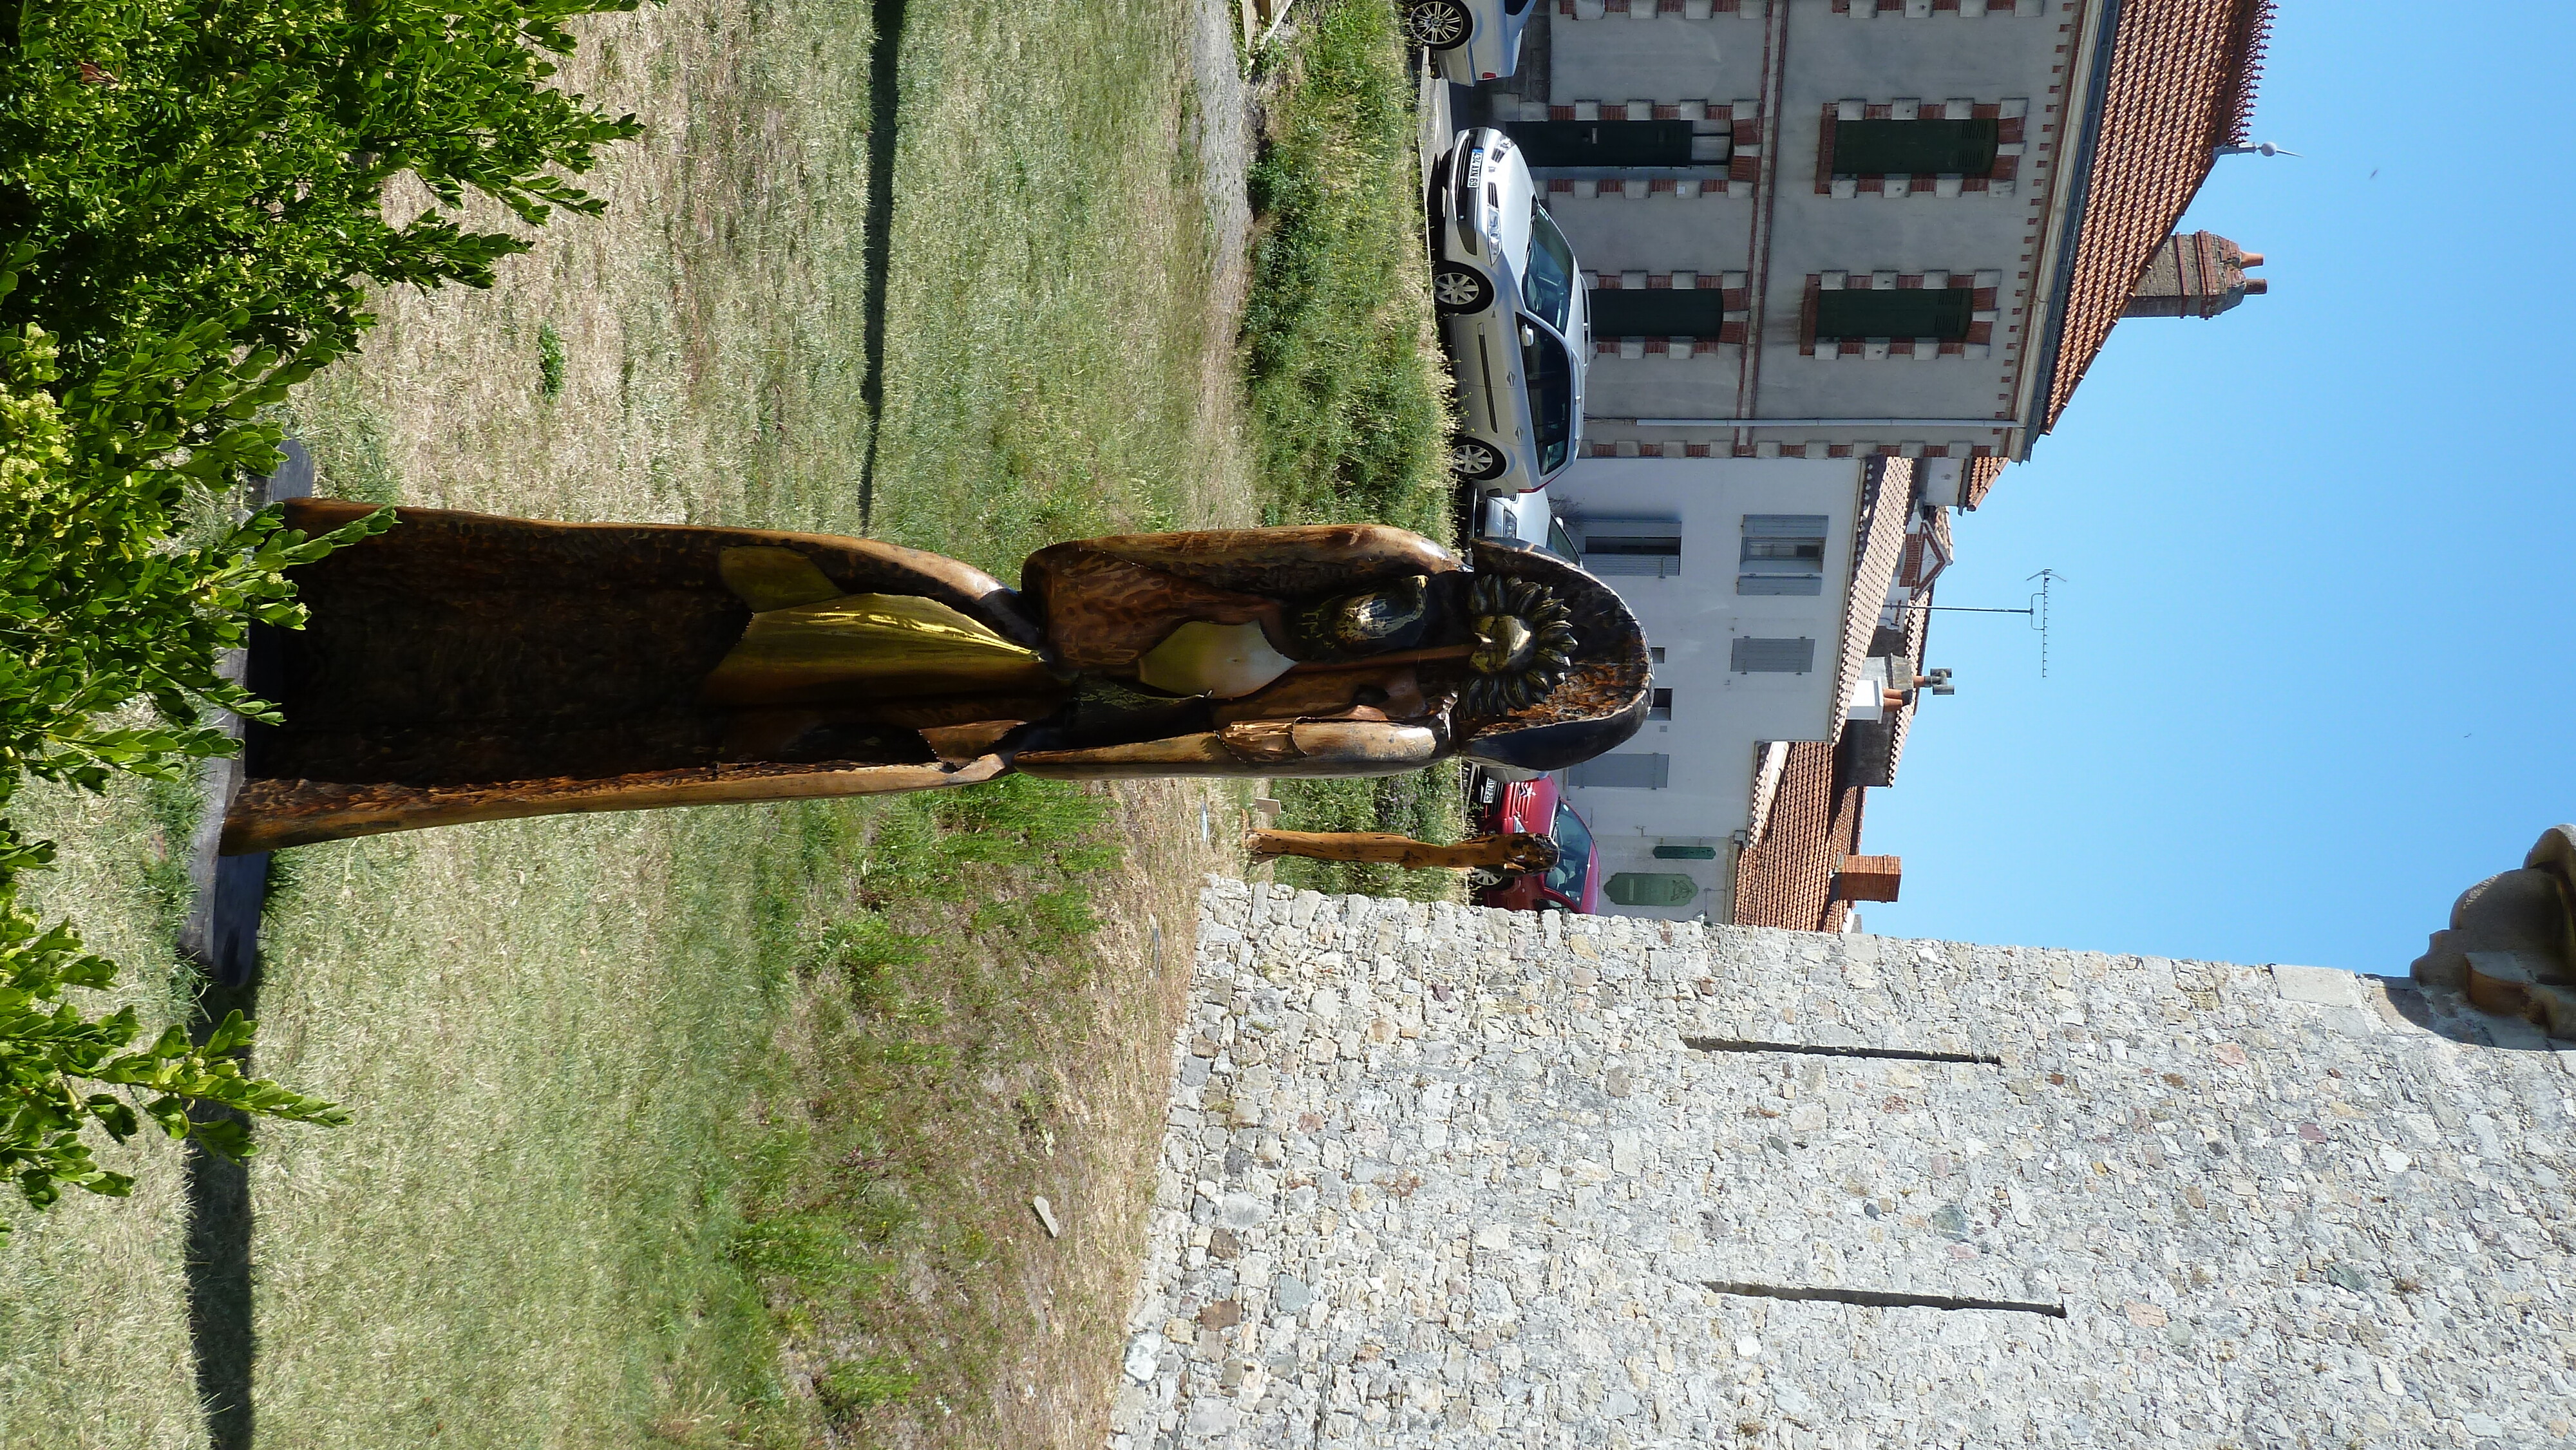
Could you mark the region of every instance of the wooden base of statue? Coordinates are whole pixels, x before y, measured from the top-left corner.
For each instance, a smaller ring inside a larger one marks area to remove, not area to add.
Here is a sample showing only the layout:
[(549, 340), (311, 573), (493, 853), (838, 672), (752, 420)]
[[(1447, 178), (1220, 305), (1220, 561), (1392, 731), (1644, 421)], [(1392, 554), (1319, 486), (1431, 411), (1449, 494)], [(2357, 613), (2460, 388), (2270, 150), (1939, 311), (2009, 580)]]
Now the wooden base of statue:
[(1529, 833), (1514, 833), (1477, 837), (1451, 845), (1438, 845), (1395, 834), (1364, 832), (1326, 833), (1258, 829), (1246, 833), (1245, 847), (1257, 856), (1292, 856), (1323, 861), (1393, 865), (1409, 869), (1447, 869), (1481, 871), (1502, 875), (1545, 871), (1556, 864), (1559, 852), (1550, 837)]

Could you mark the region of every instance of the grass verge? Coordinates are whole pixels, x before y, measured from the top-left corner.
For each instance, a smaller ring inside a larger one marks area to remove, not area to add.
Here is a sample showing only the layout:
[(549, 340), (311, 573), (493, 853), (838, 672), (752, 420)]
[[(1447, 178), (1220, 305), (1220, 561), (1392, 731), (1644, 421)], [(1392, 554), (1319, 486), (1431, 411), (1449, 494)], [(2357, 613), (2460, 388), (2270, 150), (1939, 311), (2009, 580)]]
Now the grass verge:
[[(984, 839), (925, 803), (826, 802), (519, 822), (309, 847), (278, 857), (257, 1067), (352, 1108), (352, 1128), (267, 1130), (250, 1178), (257, 1442), (284, 1445), (1097, 1444), (1160, 1136), (1163, 1061), (1186, 973), (1150, 971), (1157, 937), (1187, 950), (1197, 877), (1226, 862), (1202, 842), (1198, 786), (1145, 783), (1085, 797), (1132, 864), (1062, 853), (958, 864), (976, 897), (876, 901), (899, 844)], [(388, 294), (366, 353), (317, 377), (292, 414), (331, 494), (559, 518), (744, 523), (858, 533), (870, 158), (889, 148), (868, 130), (876, 7), (859, 0), (682, 0), (590, 23), (564, 79), (651, 127), (597, 173), (605, 218), (558, 220), (488, 293)], [(1251, 520), (1214, 226), (1184, 136), (1192, 109), (1183, 1), (980, 0), (912, 10), (902, 38), (876, 531), (997, 568), (1057, 533)], [(64, 1203), (0, 1258), (0, 1446), (200, 1445), (181, 1266), (186, 1232), (176, 1154), (144, 1143), (141, 1199)], [(168, 962), (170, 835), (143, 791), (29, 802), (67, 861), (39, 890), (133, 968), (130, 988), (167, 1019), (190, 985)], [(926, 1023), (878, 1015), (817, 963), (817, 943), (870, 910), (940, 943), (946, 1060), (865, 1061), (866, 1041), (899, 1058)], [(1008, 1170), (1051, 1197), (1063, 1239), (981, 1186)], [(816, 1223), (846, 1193), (861, 1235), (847, 1252)], [(856, 1120), (893, 1149), (874, 1167), (845, 1163)], [(977, 915), (998, 902), (1054, 917)]]
[(1447, 386), (1434, 335), (1420, 218), (1413, 84), (1397, 37), (1394, 8), (1380, 0), (1323, 0), (1299, 13), (1297, 33), (1280, 56), (1264, 154), (1250, 175), (1258, 232), (1242, 345), (1265, 520), (1280, 523), (1367, 518), (1447, 539), (1452, 533), (1445, 454)]
[[(1375, 518), (1451, 542), (1454, 530), (1443, 444), (1448, 428), (1446, 368), (1437, 349), (1420, 223), (1415, 88), (1396, 29), (1394, 7), (1376, 0), (1326, 0), (1303, 12), (1280, 55), (1264, 58), (1276, 71), (1264, 154), (1250, 175), (1259, 232), (1241, 343), (1264, 516), (1271, 523)], [(1456, 766), (1446, 763), (1409, 776), (1375, 780), (1276, 782), (1283, 829), (1397, 832), (1445, 844), (1464, 828)], [(1278, 862), (1276, 880), (1317, 890), (1456, 900), (1461, 891), (1459, 873), (1286, 859)]]

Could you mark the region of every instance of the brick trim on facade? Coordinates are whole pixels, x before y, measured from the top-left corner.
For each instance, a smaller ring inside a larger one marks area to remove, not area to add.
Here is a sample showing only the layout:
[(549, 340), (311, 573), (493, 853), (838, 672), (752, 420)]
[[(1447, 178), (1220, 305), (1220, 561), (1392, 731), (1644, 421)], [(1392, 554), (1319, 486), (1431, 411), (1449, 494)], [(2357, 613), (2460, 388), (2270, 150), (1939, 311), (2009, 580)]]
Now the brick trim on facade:
[(1723, 177), (1633, 177), (1618, 183), (1587, 179), (1550, 178), (1548, 189), (1552, 195), (1641, 199), (1663, 194), (1687, 198), (1710, 195), (1749, 196), (1758, 172), (1763, 148), (1759, 101), (1741, 99), (1729, 102), (1685, 98), (1674, 100), (1633, 99), (1626, 101), (1578, 100), (1569, 104), (1550, 104), (1547, 118), (1556, 121), (1623, 120), (1671, 120), (1724, 123), (1728, 142), (1728, 159), (1722, 163), (1704, 163), (1713, 171), (1723, 166)]
[[(1663, 336), (1634, 334), (1594, 335), (1595, 356), (1706, 355), (1718, 353), (1722, 346), (1739, 346), (1746, 342), (1750, 303), (1749, 276), (1743, 272), (1709, 273), (1685, 271), (1668, 273), (1625, 273), (1599, 272), (1586, 274), (1591, 291), (1670, 290), (1720, 291), (1723, 316), (1717, 337), (1682, 334)], [(1674, 350), (1673, 343), (1685, 344)]]
[[(1988, 443), (1971, 445), (1896, 443), (1836, 444), (1818, 441), (1784, 443), (1720, 444), (1666, 440), (1607, 440), (1596, 437), (1586, 440), (1581, 456), (1596, 458), (1703, 458), (1707, 457), (1837, 459), (1853, 458), (1902, 459), (1959, 457), (1969, 459), (1972, 479), (1983, 469), (1987, 488), (2003, 462)], [(2006, 425), (1998, 419), (1998, 430)], [(1983, 497), (1982, 487), (1975, 496)]]
[(1590, 20), (1615, 15), (1625, 18), (1669, 17), (1698, 20), (1727, 16), (1762, 17), (1766, 12), (1766, 0), (1556, 0), (1556, 16), (1572, 20)]

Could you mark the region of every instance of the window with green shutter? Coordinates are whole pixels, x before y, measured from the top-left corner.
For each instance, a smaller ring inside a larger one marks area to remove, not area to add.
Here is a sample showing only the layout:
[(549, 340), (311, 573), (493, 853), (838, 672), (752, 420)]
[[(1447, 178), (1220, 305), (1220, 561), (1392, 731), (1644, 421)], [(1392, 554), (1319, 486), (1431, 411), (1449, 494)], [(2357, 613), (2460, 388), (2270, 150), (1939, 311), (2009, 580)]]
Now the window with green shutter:
[(1521, 149), (1525, 162), (1532, 167), (1608, 167), (1687, 166), (1693, 164), (1693, 122), (1678, 120), (1649, 121), (1595, 120), (1510, 123), (1504, 128)]
[(1938, 175), (1987, 176), (1993, 172), (1998, 152), (2000, 125), (1995, 119), (1882, 119), (1835, 122), (1831, 173), (1837, 176)]
[(1602, 289), (1589, 293), (1591, 330), (1595, 337), (1719, 337), (1724, 319), (1724, 292), (1713, 288)]
[(1885, 338), (1932, 338), (1944, 341), (1966, 340), (1974, 311), (1971, 288), (1949, 288), (1873, 289), (1850, 288), (1818, 291), (1815, 337), (1821, 340)]

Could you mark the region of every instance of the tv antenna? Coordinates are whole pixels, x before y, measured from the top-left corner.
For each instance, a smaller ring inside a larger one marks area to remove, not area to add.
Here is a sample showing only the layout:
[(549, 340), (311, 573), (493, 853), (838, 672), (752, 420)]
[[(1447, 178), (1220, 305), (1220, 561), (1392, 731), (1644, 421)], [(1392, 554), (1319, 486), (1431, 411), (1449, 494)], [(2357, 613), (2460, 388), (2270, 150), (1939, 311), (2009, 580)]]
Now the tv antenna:
[(2039, 588), (2030, 595), (2028, 607), (2014, 608), (1925, 604), (1908, 604), (1897, 606), (1899, 610), (1916, 609), (1932, 612), (1967, 612), (2019, 615), (2029, 618), (2029, 626), (2040, 634), (2040, 674), (2044, 680), (2049, 674), (2050, 620), (2051, 593), (2054, 582), (2064, 582), (2066, 577), (2051, 569), (2044, 568), (2027, 579), (2039, 581)]
[(2040, 634), (2040, 675), (2045, 680), (2049, 675), (2050, 619), (2051, 585), (2064, 578), (2052, 569), (2044, 568), (2028, 578), (2039, 582), (2040, 588), (2031, 596), (2031, 627)]

